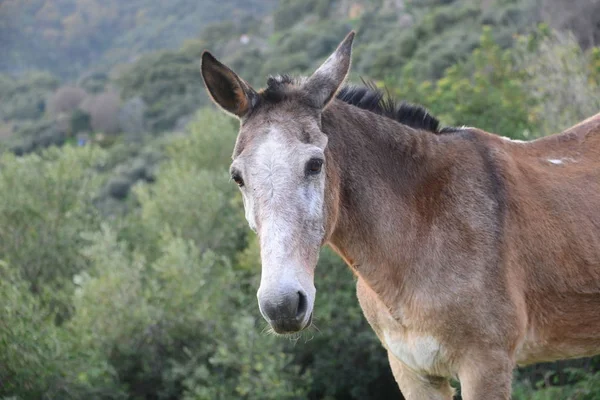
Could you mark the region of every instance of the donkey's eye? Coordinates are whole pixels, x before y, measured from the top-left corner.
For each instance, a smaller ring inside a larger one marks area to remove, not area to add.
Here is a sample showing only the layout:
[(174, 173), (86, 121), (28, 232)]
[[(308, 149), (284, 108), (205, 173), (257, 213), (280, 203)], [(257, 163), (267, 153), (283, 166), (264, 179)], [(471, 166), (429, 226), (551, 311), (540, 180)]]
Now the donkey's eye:
[(323, 159), (313, 158), (308, 161), (306, 165), (306, 171), (307, 175), (316, 175), (320, 173), (322, 168), (323, 163)]
[(238, 174), (233, 174), (231, 178), (239, 187), (243, 187), (244, 186), (244, 182), (240, 175)]

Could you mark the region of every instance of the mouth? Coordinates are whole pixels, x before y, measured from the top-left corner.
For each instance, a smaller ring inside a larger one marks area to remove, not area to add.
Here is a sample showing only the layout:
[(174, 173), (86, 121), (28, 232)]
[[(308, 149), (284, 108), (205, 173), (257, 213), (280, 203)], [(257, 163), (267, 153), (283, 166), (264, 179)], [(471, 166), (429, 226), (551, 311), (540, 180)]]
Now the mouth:
[(299, 321), (295, 319), (284, 319), (272, 320), (268, 321), (270, 326), (276, 334), (281, 335), (287, 335), (296, 333), (300, 332), (308, 327), (312, 324), (313, 313), (311, 312), (308, 318), (304, 321)]

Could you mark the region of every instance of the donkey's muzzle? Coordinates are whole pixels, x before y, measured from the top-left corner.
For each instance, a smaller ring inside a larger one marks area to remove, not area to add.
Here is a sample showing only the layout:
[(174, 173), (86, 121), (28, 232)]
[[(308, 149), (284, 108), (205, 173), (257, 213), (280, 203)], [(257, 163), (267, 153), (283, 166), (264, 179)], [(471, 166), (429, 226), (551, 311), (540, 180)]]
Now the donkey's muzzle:
[(275, 296), (259, 296), (259, 304), (262, 315), (269, 323), (275, 332), (282, 334), (287, 333), (291, 333), (299, 331), (305, 328), (307, 324), (307, 320), (308, 302), (306, 294), (302, 290), (298, 290)]

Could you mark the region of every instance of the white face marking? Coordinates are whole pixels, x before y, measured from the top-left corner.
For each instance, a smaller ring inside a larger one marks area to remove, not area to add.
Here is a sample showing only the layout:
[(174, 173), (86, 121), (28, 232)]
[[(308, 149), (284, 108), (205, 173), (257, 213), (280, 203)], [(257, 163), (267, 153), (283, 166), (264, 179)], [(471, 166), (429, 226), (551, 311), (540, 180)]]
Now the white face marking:
[[(273, 262), (279, 264), (289, 257), (290, 248), (298, 246), (303, 242), (321, 242), (323, 226), (324, 173), (311, 177), (305, 177), (305, 164), (316, 150), (318, 157), (323, 157), (321, 150), (315, 148), (308, 152), (301, 147), (314, 147), (300, 144), (299, 148), (292, 146), (277, 134), (273, 135), (259, 147), (253, 161), (254, 167), (247, 166), (248, 180), (248, 190), (243, 191), (245, 201), (248, 205), (246, 212), (249, 223), (254, 226), (260, 225), (261, 242), (264, 242), (263, 251), (274, 256)], [(305, 229), (307, 225), (320, 229)]]
[(408, 334), (401, 338), (384, 331), (383, 334), (386, 346), (395, 357), (410, 368), (417, 371), (434, 371), (438, 362), (440, 361), (441, 344), (433, 337), (428, 335), (422, 336), (412, 335)]
[(551, 164), (558, 165), (563, 164), (563, 161), (559, 159), (548, 159), (548, 162), (553, 163)]
[(245, 215), (250, 227), (259, 234), (262, 264), (261, 283), (258, 293), (259, 299), (273, 299), (276, 303), (278, 298), (286, 293), (301, 291), (306, 294), (308, 310), (306, 319), (310, 318), (315, 297), (314, 272), (324, 234), (324, 204), (325, 170), (324, 164), (320, 173), (312, 175), (306, 173), (306, 165), (309, 160), (317, 158), (324, 160), (324, 149), (327, 139), (319, 146), (303, 143), (275, 129), (271, 129), (265, 141), (257, 145), (253, 152), (234, 161), (234, 165), (241, 170), (244, 185), (241, 189), (245, 208)]

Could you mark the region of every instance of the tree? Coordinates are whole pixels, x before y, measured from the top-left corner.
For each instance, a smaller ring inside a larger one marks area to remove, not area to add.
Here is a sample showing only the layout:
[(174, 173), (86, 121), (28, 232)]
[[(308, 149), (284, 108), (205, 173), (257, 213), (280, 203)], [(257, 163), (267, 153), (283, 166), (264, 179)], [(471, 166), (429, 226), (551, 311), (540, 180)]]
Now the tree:
[(65, 113), (69, 114), (79, 107), (79, 106), (87, 95), (87, 93), (82, 89), (78, 87), (68, 86), (63, 86), (56, 91), (50, 98), (48, 101), (48, 110), (51, 115), (55, 117), (62, 113)]
[(550, 31), (543, 27), (543, 34), (538, 37), (522, 37), (515, 51), (516, 55), (517, 67), (525, 74), (522, 81), (524, 88), (537, 106), (531, 108), (531, 112), (536, 114), (535, 119), (540, 122), (539, 131), (544, 135), (560, 132), (581, 121), (597, 113), (600, 109), (600, 70), (598, 61), (600, 52), (599, 48), (592, 48), (585, 52), (578, 44), (573, 34)]
[(86, 263), (80, 252), (84, 243), (80, 233), (98, 228), (99, 218), (92, 201), (100, 185), (100, 178), (93, 167), (103, 159), (104, 153), (94, 148), (76, 149), (67, 147), (62, 150), (54, 148), (20, 158), (8, 153), (0, 154), (0, 191), (4, 194), (0, 207), (0, 253), (5, 262), (17, 269), (19, 275), (29, 286), (32, 292), (40, 296), (43, 305), (59, 313), (59, 318), (67, 318), (69, 311), (68, 295), (73, 288), (71, 279), (74, 274), (86, 269)]
[(94, 131), (109, 134), (115, 134), (120, 131), (119, 120), (120, 99), (118, 93), (114, 89), (92, 96), (81, 104), (81, 108), (90, 115), (90, 123), (91, 127)]

